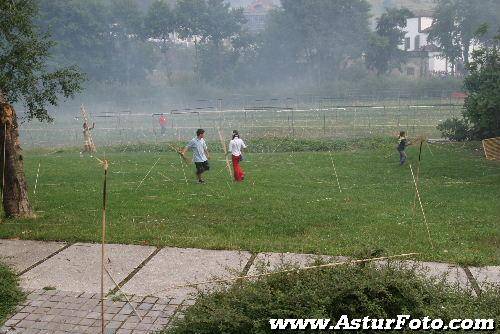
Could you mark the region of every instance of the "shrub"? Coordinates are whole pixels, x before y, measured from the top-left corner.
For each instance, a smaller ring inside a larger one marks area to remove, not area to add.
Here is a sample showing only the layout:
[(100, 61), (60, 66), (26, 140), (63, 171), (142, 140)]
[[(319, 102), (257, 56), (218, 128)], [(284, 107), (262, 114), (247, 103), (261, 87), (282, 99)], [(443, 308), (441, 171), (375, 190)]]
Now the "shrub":
[(0, 264), (0, 326), (4, 321), (5, 319), (23, 299), (24, 297), (23, 293), (19, 290), (18, 286), (18, 282), (15, 274), (10, 271), (6, 266)]
[(271, 333), (269, 318), (323, 318), (338, 319), (344, 314), (351, 318), (395, 318), (400, 314), (408, 314), (415, 317), (441, 318), (445, 323), (454, 318), (495, 318), (497, 323), (500, 316), (500, 294), (498, 289), (487, 292), (478, 297), (473, 297), (469, 291), (449, 287), (440, 281), (422, 279), (411, 270), (392, 267), (377, 269), (371, 266), (346, 266), (340, 267), (271, 275), (257, 281), (236, 283), (233, 287), (210, 294), (202, 294), (195, 304), (186, 310), (183, 318), (176, 321), (173, 327), (163, 333), (173, 334), (204, 333)]
[[(353, 139), (295, 139), (287, 137), (272, 137), (268, 138), (254, 139), (245, 142), (249, 145), (247, 152), (252, 153), (313, 152), (343, 151), (357, 149), (377, 149), (389, 146), (393, 144), (394, 140), (388, 137), (359, 138)], [(185, 146), (187, 142), (170, 142), (154, 144), (148, 143), (140, 144), (142, 143), (123, 145), (108, 146), (106, 152), (169, 152), (173, 151), (173, 147), (181, 148)], [(219, 141), (212, 141), (207, 143), (211, 152), (222, 153), (223, 149)]]
[(446, 138), (453, 141), (463, 141), (471, 139), (472, 134), (468, 124), (465, 120), (461, 119), (454, 118), (448, 119), (438, 125), (437, 128), (441, 133), (443, 138)]
[(468, 65), (469, 74), (465, 79), (464, 83), (468, 96), (465, 101), (465, 110), (464, 115), (473, 126), (474, 135), (481, 139), (500, 136), (500, 96), (499, 92), (500, 88), (500, 34), (491, 42), (495, 45), (492, 47), (485, 46), (473, 52), (472, 60)]

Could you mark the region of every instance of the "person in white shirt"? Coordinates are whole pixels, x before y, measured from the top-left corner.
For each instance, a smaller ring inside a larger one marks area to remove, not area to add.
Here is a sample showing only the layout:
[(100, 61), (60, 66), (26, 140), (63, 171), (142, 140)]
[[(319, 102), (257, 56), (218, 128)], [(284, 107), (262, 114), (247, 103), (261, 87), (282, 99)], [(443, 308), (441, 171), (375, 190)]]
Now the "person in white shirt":
[(243, 158), (242, 154), (243, 150), (247, 147), (243, 140), (239, 137), (239, 133), (234, 129), (232, 139), (229, 144), (229, 152), (231, 153), (234, 173), (234, 177), (235, 181), (239, 182), (243, 181), (245, 174), (241, 167), (240, 162)]

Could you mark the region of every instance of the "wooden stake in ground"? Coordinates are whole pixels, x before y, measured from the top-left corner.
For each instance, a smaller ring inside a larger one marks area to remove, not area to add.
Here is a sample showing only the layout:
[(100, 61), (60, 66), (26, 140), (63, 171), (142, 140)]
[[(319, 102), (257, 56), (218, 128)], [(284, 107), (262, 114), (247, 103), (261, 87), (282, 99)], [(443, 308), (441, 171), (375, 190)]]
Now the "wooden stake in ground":
[(88, 120), (88, 115), (83, 105), (81, 105), (81, 109), (80, 109), (82, 116), (84, 120), (84, 127), (83, 125), (84, 133), (84, 151), (93, 152), (97, 151), (91, 134), (91, 130), (93, 130), (94, 126), (90, 127), (89, 118)]
[(104, 285), (105, 263), (105, 247), (106, 225), (106, 215), (107, 193), (107, 181), (108, 161), (104, 159), (103, 164), (104, 172), (103, 191), (102, 224), (102, 233), (101, 256), (101, 323), (101, 330), (102, 334), (106, 333), (105, 332), (104, 301)]
[[(422, 137), (417, 140), (420, 142), (419, 149), (418, 161), (416, 177), (416, 183), (418, 186), (419, 180), (420, 167), (421, 161), (422, 152), (422, 148), (424, 137), (423, 139)], [(417, 192), (415, 192), (414, 201), (413, 206), (412, 213), (414, 216), (416, 206), (417, 194)]]
[(40, 162), (39, 162), (37, 170), (36, 178), (34, 188), (34, 193), (33, 191), (34, 196), (36, 194), (36, 190), (39, 176), (40, 164)]
[(223, 137), (220, 129), (218, 129), (218, 132), (221, 145), (223, 149), (225, 159), (226, 163), (226, 167), (228, 171), (228, 173), (231, 179), (233, 179), (233, 176), (229, 161), (227, 151), (227, 149), (223, 140)]
[(183, 162), (187, 164), (189, 163), (186, 157), (183, 155), (181, 150), (177, 148), (170, 144), (168, 144), (173, 150), (179, 154), (181, 162), (181, 167), (186, 185), (188, 184), (188, 180), (187, 179), (185, 170)]

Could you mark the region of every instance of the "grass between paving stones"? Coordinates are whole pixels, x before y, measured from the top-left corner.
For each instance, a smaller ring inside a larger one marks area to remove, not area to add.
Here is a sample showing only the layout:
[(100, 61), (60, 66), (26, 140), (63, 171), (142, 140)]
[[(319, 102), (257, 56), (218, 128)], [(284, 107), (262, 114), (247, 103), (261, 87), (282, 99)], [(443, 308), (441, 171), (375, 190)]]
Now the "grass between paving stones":
[[(372, 266), (344, 266), (328, 269), (319, 269), (268, 276), (257, 281), (247, 281), (238, 283), (225, 290), (201, 294), (196, 303), (187, 309), (183, 318), (174, 322), (174, 327), (161, 333), (167, 334), (268, 333), (276, 332), (270, 328), (269, 319), (332, 319), (332, 324), (346, 314), (349, 320), (367, 317), (374, 319), (388, 318), (396, 319), (398, 315), (409, 315), (413, 318), (421, 319), (425, 317), (432, 319), (442, 319), (447, 326), (451, 319), (494, 319), (497, 324), (500, 320), (500, 292), (498, 288), (485, 291), (478, 297), (473, 297), (470, 291), (447, 287), (439, 280), (425, 280), (417, 276), (413, 271), (392, 266), (377, 271)], [(280, 332), (291, 333), (296, 331), (289, 328)], [(378, 330), (370, 330), (369, 333), (378, 333)], [(401, 332), (413, 332), (407, 328)], [(309, 328), (308, 332), (318, 332)]]
[(16, 275), (8, 268), (4, 265), (0, 263), (0, 327), (5, 321), (7, 316), (8, 316), (13, 312), (15, 308), (24, 298), (24, 294), (20, 290), (18, 285), (18, 281)]
[[(108, 185), (108, 242), (120, 243), (260, 251), (282, 251), (354, 256), (416, 252), (422, 253), (421, 259), (453, 262), (476, 265), (499, 264), (500, 170), (498, 163), (486, 161), (478, 150), (480, 143), (431, 145), (432, 153), (424, 146), (420, 176), (420, 191), (434, 248), (431, 246), (419, 205), (413, 212), (414, 186), (408, 165), (400, 167), (393, 139), (330, 142), (335, 149), (332, 155), (343, 192), (339, 192), (330, 156), (323, 142), (274, 140), (251, 143), (255, 152), (248, 154), (243, 166), (247, 174), (245, 182), (238, 184), (229, 179), (222, 153), (214, 152), (210, 171), (206, 175), (207, 184), (199, 185), (194, 182), (194, 166), (182, 164), (179, 156), (169, 150), (167, 145), (108, 148), (105, 156), (110, 162)], [(103, 171), (97, 160), (88, 156), (80, 157), (76, 149), (48, 152), (26, 152), (25, 163), (31, 200), (37, 212), (37, 220), (8, 220), (0, 225), (0, 238), (99, 242), (100, 234)], [(416, 171), (417, 147), (408, 149), (409, 161)], [(40, 170), (36, 193), (33, 194), (37, 169), (40, 163)], [(217, 140), (208, 144), (215, 150)]]

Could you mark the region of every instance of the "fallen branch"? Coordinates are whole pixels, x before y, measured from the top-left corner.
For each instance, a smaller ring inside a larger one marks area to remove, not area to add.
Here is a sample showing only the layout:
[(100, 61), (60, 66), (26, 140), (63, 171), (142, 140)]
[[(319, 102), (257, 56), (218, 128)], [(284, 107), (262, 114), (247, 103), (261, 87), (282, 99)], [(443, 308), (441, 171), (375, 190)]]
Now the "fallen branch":
[(136, 189), (136, 191), (137, 191), (147, 177), (149, 175), (153, 168), (154, 168), (161, 158), (160, 156), (149, 170), (142, 180), (140, 182)]
[(420, 205), (427, 231), (428, 237), (430, 243), (432, 248), (434, 249), (434, 247), (430, 232), (430, 231), (423, 207), (420, 196), (417, 184), (413, 170), (411, 164), (409, 164), (409, 165), (413, 179), (417, 195)]
[(126, 294), (122, 291), (120, 286), (119, 285), (109, 272), (107, 268), (104, 268), (106, 273), (113, 282), (118, 290), (121, 292), (129, 304), (132, 308), (135, 313), (139, 318), (142, 322), (143, 320), (143, 319), (134, 306), (131, 302)]
[(348, 264), (354, 264), (391, 259), (419, 255), (419, 253), (408, 253), (404, 254), (382, 257), (365, 259), (342, 261), (338, 262), (305, 267), (296, 269), (292, 269), (260, 274), (252, 275), (248, 275), (228, 278), (226, 279), (221, 279), (192, 283), (177, 285), (173, 285), (163, 289), (147, 294), (153, 296), (161, 292), (173, 289), (183, 288), (190, 287), (195, 287), (201, 285), (220, 283), (235, 281), (245, 279), (258, 278), (278, 274), (296, 272), (306, 270), (324, 268), (328, 268)]

